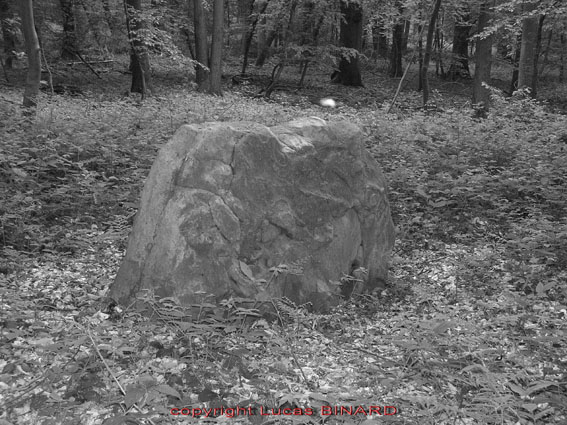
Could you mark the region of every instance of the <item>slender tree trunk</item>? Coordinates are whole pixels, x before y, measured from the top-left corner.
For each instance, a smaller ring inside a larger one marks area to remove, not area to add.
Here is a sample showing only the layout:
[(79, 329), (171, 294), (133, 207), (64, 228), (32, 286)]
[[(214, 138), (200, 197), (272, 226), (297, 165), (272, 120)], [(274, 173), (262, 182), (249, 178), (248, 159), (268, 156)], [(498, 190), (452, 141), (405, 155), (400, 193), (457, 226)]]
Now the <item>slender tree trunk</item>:
[(0, 0), (0, 24), (2, 31), (2, 36), (4, 43), (4, 48), (5, 60), (4, 65), (5, 69), (12, 69), (15, 56), (13, 52), (16, 50), (16, 29), (13, 23), (13, 13), (10, 2), (9, 0)]
[(321, 32), (321, 27), (322, 29), (325, 18), (326, 17), (322, 14), (321, 14), (314, 27), (312, 30), (311, 39), (311, 43), (315, 46), (317, 46), (319, 41), (319, 37)]
[(541, 52), (542, 33), (543, 29), (543, 24), (545, 19), (545, 15), (540, 15), (538, 22), (538, 26), (536, 40), (536, 46), (533, 61), (533, 70), (531, 86), (532, 88), (531, 96), (535, 99), (537, 95), (538, 77), (539, 79), (538, 70), (538, 63)]
[(434, 8), (431, 15), (428, 30), (426, 42), (426, 46), (423, 61), (423, 65), (421, 69), (421, 73), (420, 77), (422, 82), (423, 94), (423, 106), (425, 107), (427, 104), (429, 96), (429, 87), (428, 76), (427, 74), (432, 51), (433, 40), (436, 27), (436, 23), (440, 8), (442, 0), (435, 0)]
[(257, 13), (253, 15), (253, 10), (255, 2), (252, 3), (252, 8), (249, 13), (253, 16), (251, 20), (250, 24), (244, 38), (243, 45), (243, 63), (241, 73), (245, 74), (247, 69), (248, 63), (248, 58), (253, 38), (255, 32), (260, 18), (264, 13), (270, 1), (264, 1), (261, 6)]
[(361, 49), (362, 43), (363, 28), (362, 23), (362, 4), (351, 1), (341, 0), (341, 13), (343, 16), (340, 27), (340, 41), (341, 47), (349, 48), (357, 50), (356, 54), (348, 57), (342, 56), (339, 65), (339, 76), (338, 81), (344, 85), (349, 86), (362, 86), (362, 82), (359, 61), (358, 53)]
[(262, 67), (270, 54), (270, 49), (277, 35), (281, 28), (281, 25), (278, 24), (278, 27), (270, 30), (263, 40), (255, 64), (258, 67)]
[[(493, 37), (489, 36), (482, 39), (477, 39), (476, 44), (475, 63), (476, 61), (474, 79), (472, 103), (477, 107), (480, 115), (485, 115), (489, 108), (490, 102), (490, 92), (487, 88), (483, 87), (483, 83), (489, 84), (490, 80), (490, 76), (492, 61), (492, 47)], [(494, 0), (489, 0), (481, 3), (479, 16), (477, 33), (482, 33), (487, 27), (492, 16), (491, 10), (494, 4)]]
[[(283, 0), (278, 13), (273, 19), (273, 25), (269, 31), (262, 30), (258, 38), (258, 46), (259, 50), (255, 65), (257, 67), (262, 67), (270, 54), (270, 49), (272, 45), (277, 39), (278, 36), (282, 30), (286, 17), (293, 16), (297, 2), (297, 0)], [(266, 22), (265, 16), (262, 21)]]
[(20, 0), (20, 8), (22, 24), (22, 29), (24, 34), (26, 51), (28, 58), (28, 69), (23, 99), (23, 106), (29, 108), (33, 108), (37, 106), (37, 101), (41, 76), (41, 70), (40, 47), (39, 40), (35, 29), (35, 25), (32, 0)]
[(373, 25), (372, 30), (374, 57), (378, 57), (387, 58), (388, 56), (388, 39), (384, 32), (384, 25), (382, 21), (379, 21), (377, 24)]
[[(241, 24), (245, 24), (245, 29), (242, 35), (241, 43), (243, 55), (243, 60), (241, 74), (245, 74), (248, 64), (248, 57), (253, 37), (258, 20), (258, 14), (254, 14), (256, 2), (255, 0), (238, 0), (239, 10), (239, 17)], [(249, 8), (246, 10), (246, 5)]]
[[(230, 9), (231, 4), (230, 0), (225, 0), (223, 6), (223, 16), (226, 11), (226, 22), (223, 23), (223, 36), (224, 38), (225, 29), (228, 36), (226, 40), (222, 42), (226, 44), (226, 48), (230, 50), (230, 48), (233, 44), (233, 34), (231, 28), (232, 18), (231, 11), (231, 7)], [(234, 43), (235, 46), (241, 46), (242, 38), (242, 33), (240, 29), (238, 31), (239, 39), (239, 43)], [(224, 27), (226, 24), (226, 30)], [(224, 21), (224, 15), (223, 18)]]
[[(533, 85), (535, 71), (534, 66), (537, 47), (537, 37), (539, 16), (530, 16), (523, 19), (522, 24), (522, 36), (520, 54), (518, 80), (518, 89), (529, 89), (532, 96), (534, 95), (535, 89)], [(534, 10), (535, 6), (530, 3), (526, 3), (525, 8), (527, 12)], [(535, 76), (536, 80), (537, 82), (537, 76)]]
[(267, 20), (266, 16), (261, 16), (259, 20), (259, 27), (257, 31), (256, 44), (257, 58), (265, 45), (267, 32), (266, 28), (266, 24)]
[(273, 43), (277, 48), (279, 40), (281, 46), (282, 29), (284, 28), (284, 24), (287, 16), (288, 27), (283, 32), (283, 41), (288, 39), (287, 29), (293, 20), (298, 1), (299, 0), (286, 0), (281, 6), (280, 11), (275, 18), (274, 26), (265, 37), (258, 37), (262, 39), (262, 43), (259, 43), (259, 53), (254, 66), (262, 67), (270, 54), (270, 49)]
[(470, 20), (470, 13), (467, 11), (461, 11), (456, 14), (455, 21), (452, 54), (452, 61), (448, 72), (449, 78), (453, 81), (463, 78), (466, 79), (470, 78), (470, 73), (468, 59), (468, 54), (469, 44), (468, 40), (471, 27)]
[(437, 49), (438, 63), (436, 66), (436, 74), (441, 76), (445, 76), (443, 50), (445, 46), (444, 42), (445, 38), (445, 35), (443, 31), (443, 28), (445, 16), (445, 11), (441, 9), (440, 14), (437, 20), (436, 28), (435, 33), (435, 37), (437, 41)]
[(565, 71), (567, 59), (567, 36), (563, 32), (560, 37), (561, 46), (560, 61), (559, 80), (561, 83), (565, 82)]
[(402, 41), (402, 53), (406, 53), (408, 46), (409, 37), (411, 26), (411, 21), (406, 19), (404, 19), (404, 25)]
[[(254, 13), (256, 5), (256, 0), (238, 0), (237, 3), (237, 24), (239, 28), (237, 31), (237, 36), (235, 37), (240, 44), (240, 50), (244, 51), (245, 48), (247, 35), (256, 17)], [(229, 34), (228, 38), (233, 38), (233, 34)], [(228, 7), (227, 12), (228, 14)]]
[(422, 75), (423, 61), (423, 45), (422, 28), (423, 30), (422, 24), (418, 25), (419, 32), (418, 49), (418, 58), (419, 70), (418, 87), (418, 91), (423, 90), (423, 84), (421, 76)]
[(192, 0), (194, 9), (193, 17), (194, 19), (195, 43), (196, 47), (195, 49), (196, 59), (198, 63), (196, 66), (196, 81), (199, 91), (208, 91), (209, 77), (209, 67), (208, 48), (206, 24), (206, 19), (202, 0)]
[[(186, 38), (187, 46), (192, 60), (196, 62), (195, 44), (196, 46), (195, 39), (195, 33), (193, 25), (187, 25), (182, 31)], [(186, 7), (187, 5), (187, 17), (188, 21), (192, 24), (194, 23), (194, 8), (192, 0), (187, 0)]]
[(224, 0), (214, 0), (213, 17), (213, 29), (211, 46), (210, 77), (209, 93), (217, 95), (222, 95), (222, 89), (221, 85), (222, 75), (222, 55), (224, 26)]
[(148, 52), (146, 47), (142, 38), (144, 25), (139, 15), (142, 7), (142, 0), (125, 0), (126, 20), (128, 35), (131, 47), (130, 60), (130, 70), (132, 74), (132, 79), (130, 91), (134, 93), (141, 93), (143, 98), (147, 95), (151, 86), (151, 72)]
[(547, 41), (544, 53), (543, 54), (543, 60), (539, 69), (538, 74), (538, 75), (542, 75), (544, 71), (544, 70), (548, 64), (548, 60), (549, 52), (553, 34), (553, 30), (549, 30), (547, 34)]
[(319, 19), (315, 19), (316, 17), (315, 3), (311, 0), (307, 0), (302, 3), (300, 11), (298, 14), (298, 28), (300, 28), (299, 41), (300, 46), (308, 45), (314, 41), (313, 33), (319, 30), (317, 28), (319, 25)]
[(512, 95), (518, 88), (519, 63), (520, 58), (520, 54), (521, 36), (517, 39), (517, 44), (514, 48), (512, 59), (513, 70), (512, 75), (510, 87), (510, 95)]
[(443, 57), (443, 36), (441, 31), (439, 27), (437, 27), (435, 33), (434, 40), (434, 44), (433, 48), (436, 53), (436, 76), (444, 76), (445, 74), (444, 70)]
[(61, 59), (74, 59), (76, 52), (78, 52), (75, 22), (75, 17), (73, 7), (74, 0), (59, 0), (63, 21), (63, 36), (61, 50)]
[(403, 52), (403, 45), (404, 25), (404, 21), (398, 21), (394, 26), (393, 30), (392, 39), (392, 47), (390, 53), (390, 62), (389, 77), (401, 77), (403, 74), (402, 60)]

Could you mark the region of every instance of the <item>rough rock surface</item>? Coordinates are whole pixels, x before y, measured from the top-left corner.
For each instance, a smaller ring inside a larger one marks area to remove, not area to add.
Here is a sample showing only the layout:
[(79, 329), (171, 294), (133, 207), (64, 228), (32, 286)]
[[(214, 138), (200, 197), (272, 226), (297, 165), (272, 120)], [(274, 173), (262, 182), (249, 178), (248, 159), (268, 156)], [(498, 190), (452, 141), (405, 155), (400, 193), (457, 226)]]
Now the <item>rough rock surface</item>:
[(270, 128), (252, 123), (210, 123), (183, 126), (160, 152), (147, 179), (125, 258), (110, 291), (111, 297), (125, 304), (144, 289), (151, 289), (160, 297), (175, 297), (187, 305), (234, 296), (266, 301), (274, 297), (286, 296), (298, 304), (311, 302), (316, 310), (326, 310), (341, 300), (341, 278), (361, 265), (368, 273), (355, 273), (365, 281), (358, 287), (374, 288), (385, 283), (389, 254), (393, 245), (394, 233), (387, 196), (386, 183), (378, 165), (365, 149), (361, 129), (347, 122), (329, 123), (317, 118), (307, 118)]

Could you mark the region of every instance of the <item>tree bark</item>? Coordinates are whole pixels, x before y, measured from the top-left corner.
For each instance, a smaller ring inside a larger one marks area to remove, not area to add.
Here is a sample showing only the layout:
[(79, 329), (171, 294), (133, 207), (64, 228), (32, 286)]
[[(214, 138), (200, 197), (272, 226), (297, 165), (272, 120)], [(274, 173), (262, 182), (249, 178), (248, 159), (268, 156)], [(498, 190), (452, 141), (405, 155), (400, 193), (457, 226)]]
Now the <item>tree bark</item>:
[(427, 73), (432, 51), (433, 40), (436, 27), (436, 23), (440, 8), (442, 0), (435, 0), (434, 8), (432, 12), (428, 29), (427, 37), (426, 42), (426, 46), (420, 76), (421, 84), (423, 91), (423, 106), (425, 107), (427, 104), (429, 96), (429, 85)]
[(196, 66), (196, 81), (199, 91), (208, 91), (209, 79), (209, 68), (208, 45), (207, 38), (206, 21), (203, 4), (202, 0), (192, 0), (194, 9), (193, 17), (194, 19), (195, 43), (195, 49), (196, 59), (198, 63)]
[(11, 2), (8, 0), (0, 0), (0, 24), (2, 31), (2, 36), (4, 43), (4, 50), (5, 58), (4, 65), (5, 69), (12, 69), (15, 56), (13, 52), (16, 50), (16, 29), (14, 23), (13, 11), (11, 7)]
[(217, 95), (222, 95), (222, 89), (221, 85), (222, 75), (222, 56), (224, 27), (224, 0), (214, 0), (213, 17), (213, 29), (211, 47), (210, 74), (209, 93)]
[(433, 45), (433, 37), (435, 34), (435, 27), (439, 13), (439, 9), (441, 8), (441, 0), (435, 0), (435, 4), (431, 13), (431, 18), (429, 21), (429, 26), (427, 29), (427, 39), (425, 43), (425, 52), (423, 56), (423, 64), (421, 68), (421, 73), (420, 77), (421, 81), (421, 86), (423, 89), (423, 106), (425, 107), (429, 99), (429, 81), (427, 78), (427, 70), (429, 67), (429, 62), (431, 59), (431, 52)]
[(244, 51), (247, 35), (251, 27), (253, 22), (256, 17), (254, 13), (255, 6), (256, 4), (256, 0), (237, 0), (237, 24), (239, 28), (235, 37), (231, 34), (228, 38), (236, 38), (240, 44), (240, 50)]
[(519, 63), (520, 58), (520, 54), (521, 36), (517, 39), (517, 43), (513, 50), (512, 59), (513, 71), (511, 80), (509, 92), (511, 96), (518, 88)]
[(404, 71), (402, 66), (403, 46), (404, 25), (404, 21), (398, 21), (394, 26), (393, 30), (392, 41), (392, 47), (390, 53), (390, 60), (389, 77), (401, 77)]
[[(259, 50), (255, 65), (257, 67), (262, 67), (270, 55), (270, 48), (274, 42), (281, 33), (286, 18), (287, 16), (288, 24), (293, 18), (297, 4), (297, 0), (284, 0), (279, 7), (279, 11), (273, 19), (273, 25), (266, 35), (260, 34), (258, 38), (258, 46)], [(265, 34), (267, 32), (261, 31)]]
[(362, 5), (353, 1), (341, 0), (341, 13), (343, 17), (340, 27), (340, 43), (341, 47), (349, 48), (357, 50), (356, 54), (346, 57), (343, 55), (340, 60), (339, 67), (339, 74), (337, 81), (347, 86), (363, 86), (362, 82), (358, 54), (362, 45), (363, 26), (362, 15)]
[(256, 59), (255, 66), (262, 67), (269, 56), (270, 52), (270, 48), (276, 37), (280, 29), (281, 25), (278, 25), (278, 27), (270, 30), (263, 40), (260, 46), (260, 50)]
[[(274, 23), (268, 31), (262, 30), (258, 37), (258, 46), (259, 52), (255, 64), (256, 67), (262, 67), (270, 54), (270, 48), (281, 32), (286, 18), (288, 18), (288, 23), (292, 20), (297, 4), (297, 0), (283, 0), (275, 17), (270, 20)], [(262, 22), (266, 23), (266, 18), (264, 17)]]
[(372, 26), (373, 49), (374, 51), (373, 56), (377, 57), (388, 58), (388, 37), (384, 33), (385, 30), (383, 22), (379, 20), (379, 22)]
[(61, 50), (61, 59), (74, 59), (75, 55), (78, 50), (73, 6), (74, 0), (60, 0), (60, 7), (62, 12), (63, 24), (63, 34)]
[[(472, 102), (476, 107), (480, 115), (485, 115), (489, 109), (490, 103), (490, 92), (487, 88), (483, 87), (483, 83), (489, 83), (492, 63), (492, 51), (493, 35), (480, 39), (476, 41), (475, 68)], [(480, 8), (477, 33), (482, 33), (488, 25), (492, 16), (491, 10), (494, 5), (494, 0), (489, 0), (481, 3)]]
[[(239, 14), (241, 19), (244, 23), (246, 28), (242, 36), (242, 47), (243, 59), (241, 71), (241, 75), (245, 74), (248, 64), (248, 57), (252, 41), (256, 27), (259, 18), (259, 14), (254, 14), (256, 2), (255, 0), (250, 1), (248, 0), (241, 0), (237, 3), (242, 10)], [(248, 4), (248, 13), (245, 13), (245, 8)]]
[(436, 53), (436, 76), (444, 76), (445, 74), (444, 70), (443, 55), (443, 51), (444, 39), (443, 34), (441, 30), (438, 25), (435, 31), (434, 40), (434, 44), (433, 48)]
[(559, 80), (562, 84), (565, 80), (565, 73), (567, 54), (566, 55), (567, 49), (567, 37), (563, 32), (560, 37), (561, 47), (560, 59)]
[(543, 60), (540, 66), (538, 71), (538, 75), (542, 75), (544, 71), (544, 70), (548, 64), (549, 54), (551, 43), (553, 36), (553, 31), (551, 28), (547, 33), (547, 41), (545, 49), (543, 52)]
[(407, 19), (404, 19), (403, 24), (404, 25), (402, 41), (402, 53), (406, 53), (408, 46), (409, 37), (411, 26), (411, 21)]
[(404, 72), (402, 65), (403, 54), (405, 50), (404, 47), (404, 39), (406, 32), (406, 24), (408, 24), (408, 33), (409, 31), (409, 22), (403, 18), (404, 12), (403, 6), (400, 0), (396, 0), (395, 5), (398, 11), (398, 15), (392, 33), (392, 47), (390, 53), (389, 76), (392, 77), (402, 77)]
[(532, 86), (531, 96), (535, 99), (537, 95), (538, 77), (539, 77), (538, 72), (538, 64), (539, 58), (541, 54), (541, 48), (542, 38), (543, 26), (545, 15), (540, 15), (538, 20), (538, 24), (536, 40), (536, 46), (533, 61), (533, 68), (532, 79), (531, 88)]
[(423, 90), (423, 82), (421, 77), (422, 73), (423, 63), (424, 63), (423, 58), (423, 28), (421, 24), (419, 24), (418, 27), (419, 32), (418, 47), (418, 62), (419, 66), (418, 81), (418, 91)]
[(245, 74), (247, 69), (248, 63), (248, 58), (253, 38), (255, 32), (260, 18), (264, 13), (270, 1), (265, 1), (261, 4), (260, 8), (256, 14), (253, 13), (254, 6), (255, 2), (253, 2), (250, 12), (252, 16), (249, 26), (244, 38), (243, 43), (243, 63), (241, 73)]
[[(533, 86), (535, 73), (534, 64), (536, 60), (538, 23), (539, 17), (535, 15), (524, 18), (522, 22), (522, 34), (518, 72), (518, 89), (529, 89), (531, 97), (533, 96), (536, 88)], [(525, 10), (529, 12), (533, 11), (535, 7), (532, 3), (525, 3)]]
[(24, 34), (26, 51), (28, 58), (28, 69), (23, 99), (23, 107), (32, 108), (37, 106), (37, 101), (41, 76), (41, 70), (40, 47), (39, 40), (35, 29), (35, 25), (32, 0), (20, 0), (20, 8), (22, 24), (22, 29)]
[(470, 72), (468, 58), (468, 54), (469, 44), (468, 40), (471, 27), (470, 20), (470, 14), (466, 11), (462, 11), (456, 14), (455, 19), (452, 55), (452, 61), (448, 71), (449, 77), (452, 81), (460, 79), (470, 79)]
[(146, 47), (142, 38), (142, 32), (144, 24), (138, 15), (142, 8), (142, 0), (125, 0), (126, 20), (128, 35), (131, 47), (130, 60), (130, 70), (132, 74), (132, 79), (130, 91), (134, 93), (141, 93), (143, 98), (148, 94), (151, 84), (151, 72), (148, 52)]

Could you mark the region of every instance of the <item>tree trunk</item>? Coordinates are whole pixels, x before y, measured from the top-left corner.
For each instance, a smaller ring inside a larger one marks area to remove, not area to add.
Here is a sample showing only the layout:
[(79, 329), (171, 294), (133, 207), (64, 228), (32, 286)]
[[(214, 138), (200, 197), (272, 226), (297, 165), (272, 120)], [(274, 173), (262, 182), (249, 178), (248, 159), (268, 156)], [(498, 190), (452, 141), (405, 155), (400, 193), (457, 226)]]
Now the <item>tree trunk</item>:
[[(242, 42), (242, 29), (238, 27), (239, 42), (233, 44), (233, 34), (231, 28), (232, 19), (231, 11), (231, 7), (230, 9), (231, 4), (230, 0), (225, 0), (223, 7), (223, 16), (226, 11), (226, 21), (223, 25), (223, 37), (224, 37), (225, 29), (228, 36), (225, 42), (224, 40), (222, 44), (226, 43), (225, 47), (230, 50), (232, 45), (236, 46), (237, 50), (237, 54)], [(226, 30), (224, 27), (226, 23)], [(214, 10), (213, 13), (214, 16)], [(224, 15), (223, 18), (224, 21)]]
[(429, 85), (427, 73), (431, 55), (434, 36), (435, 31), (436, 27), (437, 16), (438, 16), (442, 0), (435, 0), (434, 8), (431, 16), (427, 34), (426, 45), (420, 77), (421, 81), (421, 85), (423, 90), (423, 104), (424, 108), (427, 104), (429, 95)]
[(540, 66), (538, 73), (538, 75), (542, 75), (545, 69), (548, 64), (549, 54), (551, 43), (553, 35), (553, 31), (552, 29), (548, 31), (547, 36), (547, 41), (545, 49), (543, 55), (543, 60)]
[(209, 93), (217, 95), (222, 95), (222, 89), (221, 85), (222, 75), (222, 55), (224, 26), (224, 0), (214, 0), (213, 17), (213, 29), (211, 47), (210, 76)]
[(16, 50), (16, 29), (14, 23), (13, 11), (11, 9), (11, 5), (9, 0), (0, 0), (0, 24), (2, 31), (2, 36), (4, 43), (4, 48), (5, 60), (4, 65), (5, 69), (12, 69), (15, 56), (13, 52)]
[(256, 18), (254, 11), (256, 3), (256, 0), (237, 0), (237, 25), (238, 27), (236, 37), (231, 34), (228, 35), (228, 38), (236, 38), (240, 45), (240, 50), (244, 51), (245, 48), (247, 35), (251, 27), (253, 22)]
[(433, 48), (436, 53), (436, 76), (443, 76), (445, 75), (443, 59), (443, 34), (440, 28), (438, 26), (435, 31), (434, 42), (434, 46)]
[(196, 59), (198, 63), (196, 66), (196, 81), (199, 91), (208, 91), (209, 77), (209, 69), (208, 46), (207, 38), (206, 21), (203, 4), (202, 0), (192, 0), (194, 9), (193, 18), (194, 18), (195, 46)]
[[(248, 57), (252, 41), (258, 20), (259, 19), (258, 14), (254, 14), (254, 9), (257, 1), (241, 0), (237, 3), (242, 10), (239, 14), (240, 20), (245, 24), (245, 30), (242, 36), (242, 41), (241, 43), (243, 55), (243, 60), (241, 74), (245, 74), (248, 64)], [(248, 5), (248, 10), (246, 14), (245, 10), (246, 5)]]
[[(537, 76), (534, 75), (536, 71), (534, 68), (534, 64), (536, 61), (537, 40), (538, 24), (539, 18), (537, 15), (524, 18), (522, 22), (522, 34), (518, 72), (518, 89), (529, 89), (530, 95), (534, 96), (535, 88), (533, 85), (535, 77), (537, 82)], [(526, 3), (526, 11), (529, 12), (534, 10), (535, 6), (530, 3)]]
[(512, 61), (513, 69), (510, 87), (509, 92), (511, 96), (518, 88), (519, 61), (520, 57), (520, 52), (521, 38), (520, 36), (515, 47), (514, 45), (514, 50), (512, 56)]
[(443, 30), (444, 23), (445, 17), (445, 11), (440, 11), (440, 15), (437, 20), (434, 38), (434, 50), (436, 53), (437, 60), (436, 61), (436, 76), (445, 76), (444, 63), (444, 44), (445, 36)]
[(74, 59), (76, 52), (78, 52), (74, 13), (73, 6), (74, 0), (60, 0), (60, 7), (62, 12), (63, 24), (63, 34), (61, 50), (61, 59)]
[(256, 49), (257, 53), (256, 56), (258, 56), (264, 47), (265, 45), (267, 33), (266, 28), (266, 24), (267, 20), (266, 16), (261, 16), (259, 20), (259, 27), (257, 31), (256, 44)]
[(354, 49), (358, 51), (354, 55), (342, 56), (339, 65), (339, 75), (337, 80), (344, 85), (349, 86), (362, 86), (361, 74), (360, 70), (358, 53), (362, 45), (363, 26), (362, 15), (362, 4), (346, 0), (341, 0), (341, 13), (343, 17), (340, 27), (340, 43), (342, 47)]
[[(478, 113), (484, 116), (489, 109), (490, 101), (490, 92), (487, 88), (483, 87), (483, 83), (489, 84), (490, 80), (490, 76), (492, 61), (492, 49), (493, 35), (482, 39), (477, 39), (476, 45), (475, 62), (475, 68), (472, 103), (476, 106)], [(489, 0), (481, 3), (479, 16), (477, 33), (482, 33), (488, 25), (492, 16), (492, 8), (494, 4), (494, 0)]]
[(37, 101), (41, 76), (41, 70), (40, 47), (39, 40), (35, 29), (35, 25), (33, 9), (33, 0), (20, 0), (20, 8), (22, 24), (22, 30), (24, 34), (26, 51), (28, 58), (28, 69), (25, 89), (23, 99), (23, 106), (29, 108), (37, 107)]
[(404, 72), (402, 68), (402, 62), (404, 50), (404, 38), (406, 30), (406, 26), (407, 20), (403, 19), (404, 10), (400, 0), (396, 0), (395, 5), (398, 11), (398, 17), (397, 17), (393, 28), (392, 37), (392, 47), (390, 52), (390, 56), (389, 77), (402, 77)]
[(535, 52), (533, 60), (533, 68), (532, 79), (531, 88), (532, 86), (531, 96), (536, 99), (537, 93), (538, 71), (538, 63), (541, 52), (541, 47), (543, 26), (545, 15), (540, 15), (538, 22), (538, 26), (536, 40), (536, 45)]
[(276, 37), (280, 28), (279, 24), (278, 27), (270, 30), (260, 46), (260, 50), (254, 66), (262, 67), (269, 56), (270, 52), (270, 48)]
[(372, 30), (374, 57), (378, 57), (387, 58), (388, 56), (388, 37), (384, 33), (384, 26), (382, 20), (378, 23), (372, 26)]
[(311, 45), (315, 45), (315, 40), (318, 36), (318, 33), (320, 29), (321, 21), (317, 16), (317, 13), (314, 1), (308, 0), (303, 2), (301, 9), (298, 15), (299, 42), (299, 46)]
[[(267, 31), (267, 36), (264, 29), (258, 38), (258, 44), (259, 52), (255, 64), (258, 67), (262, 67), (270, 54), (270, 49), (275, 40), (276, 41), (282, 30), (286, 17), (288, 17), (288, 23), (292, 18), (297, 4), (297, 0), (283, 0), (282, 4), (279, 7), (279, 11), (273, 19), (272, 17), (273, 25), (269, 31)], [(262, 18), (266, 23), (266, 17)]]
[(390, 54), (390, 62), (389, 77), (401, 77), (404, 71), (402, 66), (403, 46), (404, 25), (404, 21), (398, 21), (394, 26), (393, 30), (392, 41), (392, 46)]
[(408, 46), (409, 36), (411, 28), (411, 21), (407, 19), (404, 19), (404, 25), (402, 41), (402, 53), (406, 53)]
[(148, 52), (146, 47), (142, 38), (142, 31), (145, 25), (139, 15), (142, 7), (142, 0), (125, 0), (126, 20), (128, 35), (131, 47), (130, 60), (130, 70), (132, 74), (132, 79), (130, 91), (134, 93), (141, 93), (143, 98), (147, 95), (149, 91), (151, 83), (151, 72)]
[(253, 37), (257, 27), (260, 18), (264, 13), (269, 3), (268, 1), (264, 1), (256, 14), (253, 14), (253, 10), (255, 2), (252, 3), (252, 7), (250, 13), (252, 16), (249, 26), (244, 38), (243, 43), (243, 63), (241, 73), (245, 74), (247, 69), (248, 63), (248, 57), (250, 52), (250, 48), (252, 44)]
[[(272, 28), (270, 29), (265, 37), (259, 37), (259, 51), (255, 65), (255, 66), (262, 67), (267, 59), (270, 55), (270, 49), (273, 43), (277, 46), (278, 37), (280, 37), (284, 23), (287, 17), (288, 26), (292, 22), (298, 0), (285, 0), (282, 4), (275, 18), (273, 18), (274, 23)], [(284, 39), (287, 39), (287, 34), (284, 34)]]
[(468, 40), (471, 28), (470, 19), (470, 15), (467, 10), (466, 12), (461, 12), (456, 14), (455, 19), (452, 55), (452, 61), (448, 72), (449, 78), (453, 81), (460, 79), (470, 79), (470, 73), (468, 59), (468, 54), (469, 44)]
[(563, 32), (560, 37), (561, 46), (560, 61), (559, 80), (562, 84), (565, 80), (565, 73), (567, 54), (566, 55), (567, 49), (567, 37)]
[(421, 77), (422, 73), (423, 63), (423, 43), (422, 30), (422, 26), (420, 23), (418, 26), (419, 35), (418, 46), (418, 62), (419, 66), (418, 81), (418, 91), (423, 90), (423, 82)]

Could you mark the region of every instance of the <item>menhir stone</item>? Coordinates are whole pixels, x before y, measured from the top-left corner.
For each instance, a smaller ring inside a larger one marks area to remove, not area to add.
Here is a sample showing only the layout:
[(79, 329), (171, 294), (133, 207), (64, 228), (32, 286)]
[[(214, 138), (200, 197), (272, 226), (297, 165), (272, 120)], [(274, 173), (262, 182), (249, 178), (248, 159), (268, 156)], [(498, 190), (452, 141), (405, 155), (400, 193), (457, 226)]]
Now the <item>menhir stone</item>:
[(364, 148), (362, 131), (354, 125), (345, 122), (329, 123), (317, 118), (309, 118), (270, 128), (254, 123), (210, 123), (183, 126), (159, 153), (144, 187), (140, 208), (130, 237), (126, 256), (109, 293), (110, 297), (126, 304), (142, 290), (151, 288), (157, 296), (177, 298), (184, 305), (194, 305), (213, 298), (217, 301), (232, 296), (264, 301), (284, 296), (299, 304), (311, 302), (316, 310), (323, 311), (338, 303), (346, 287), (340, 283), (343, 276), (356, 274), (361, 280), (354, 287), (370, 289), (383, 285), (386, 279), (389, 254), (393, 245), (394, 233), (387, 196), (386, 182), (376, 162)]

